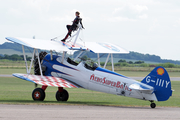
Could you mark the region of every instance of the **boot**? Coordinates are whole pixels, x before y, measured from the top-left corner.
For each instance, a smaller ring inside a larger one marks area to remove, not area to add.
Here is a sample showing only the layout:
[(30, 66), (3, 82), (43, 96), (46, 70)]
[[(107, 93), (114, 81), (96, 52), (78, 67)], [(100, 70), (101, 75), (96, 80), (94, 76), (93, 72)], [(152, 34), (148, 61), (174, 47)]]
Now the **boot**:
[(60, 40), (63, 42), (65, 42), (65, 39)]

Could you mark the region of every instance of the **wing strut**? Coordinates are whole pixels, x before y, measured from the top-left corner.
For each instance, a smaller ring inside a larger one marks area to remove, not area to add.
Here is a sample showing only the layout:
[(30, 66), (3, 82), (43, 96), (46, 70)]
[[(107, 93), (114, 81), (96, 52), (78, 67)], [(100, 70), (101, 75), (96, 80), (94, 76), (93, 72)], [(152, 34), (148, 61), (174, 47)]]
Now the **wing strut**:
[(26, 68), (27, 75), (28, 73), (29, 75), (28, 71), (27, 60), (26, 59), (25, 52), (23, 44), (22, 47), (24, 57)]
[(35, 51), (36, 49), (34, 47), (34, 49), (31, 61), (29, 69), (28, 68), (27, 61), (25, 53), (24, 46), (22, 45), (23, 54), (25, 62), (26, 68), (27, 75), (28, 74), (30, 74), (32, 66), (33, 61), (34, 59)]
[(61, 63), (63, 64), (63, 62), (67, 52), (65, 51), (63, 51), (63, 54)]
[(97, 53), (98, 61), (98, 67), (100, 67), (100, 60), (99, 53)]
[(113, 73), (114, 72), (114, 68), (113, 59), (113, 54), (111, 52), (111, 57), (112, 69)]
[(33, 54), (31, 60), (30, 68), (29, 69), (29, 75), (31, 71), (32, 64), (34, 60), (35, 49), (34, 48)]
[(110, 54), (110, 52), (107, 57), (106, 61), (104, 65), (104, 69), (105, 68), (109, 58)]
[(77, 60), (79, 56), (84, 52), (82, 50), (76, 57), (74, 60), (75, 62)]
[(82, 27), (79, 21), (78, 25), (79, 29), (78, 27), (78, 33), (77, 31), (76, 37), (74, 41), (73, 46), (75, 45), (78, 37), (81, 29), (82, 29)]
[(41, 77), (43, 77), (41, 65), (39, 55), (38, 50), (36, 50), (38, 58), (39, 67), (40, 69)]
[[(111, 58), (112, 70), (114, 73), (114, 69), (113, 58), (113, 54), (111, 53), (109, 53), (107, 57), (106, 61), (103, 68), (105, 68), (109, 59), (110, 54), (111, 54)], [(99, 57), (99, 56), (98, 55), (98, 57)], [(99, 64), (99, 61), (98, 62)]]

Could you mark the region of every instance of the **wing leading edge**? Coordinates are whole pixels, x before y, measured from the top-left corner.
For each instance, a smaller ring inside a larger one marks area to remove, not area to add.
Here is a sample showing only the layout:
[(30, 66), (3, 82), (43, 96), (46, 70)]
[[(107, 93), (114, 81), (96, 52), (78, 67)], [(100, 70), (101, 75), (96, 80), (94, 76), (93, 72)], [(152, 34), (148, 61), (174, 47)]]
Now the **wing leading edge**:
[(63, 42), (53, 41), (48, 40), (34, 39), (22, 38), (10, 37), (6, 37), (6, 39), (12, 42), (13, 42), (29, 47), (38, 49), (47, 50), (54, 50), (58, 52), (65, 51), (69, 51), (69, 50), (66, 46), (61, 43)]

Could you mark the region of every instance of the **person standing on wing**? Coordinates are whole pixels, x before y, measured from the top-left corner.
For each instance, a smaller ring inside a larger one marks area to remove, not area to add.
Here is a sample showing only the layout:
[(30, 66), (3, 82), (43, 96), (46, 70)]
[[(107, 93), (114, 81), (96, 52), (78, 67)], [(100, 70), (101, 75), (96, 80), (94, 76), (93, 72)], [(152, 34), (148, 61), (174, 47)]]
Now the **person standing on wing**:
[(66, 26), (68, 30), (68, 32), (64, 39), (60, 40), (63, 42), (65, 42), (69, 35), (70, 36), (71, 36), (71, 32), (74, 30), (76, 30), (78, 23), (79, 23), (79, 21), (82, 26), (82, 28), (84, 28), (81, 21), (82, 20), (79, 15), (81, 14), (77, 11), (76, 13), (75, 11), (75, 14), (76, 18), (74, 20), (72, 25), (68, 25)]

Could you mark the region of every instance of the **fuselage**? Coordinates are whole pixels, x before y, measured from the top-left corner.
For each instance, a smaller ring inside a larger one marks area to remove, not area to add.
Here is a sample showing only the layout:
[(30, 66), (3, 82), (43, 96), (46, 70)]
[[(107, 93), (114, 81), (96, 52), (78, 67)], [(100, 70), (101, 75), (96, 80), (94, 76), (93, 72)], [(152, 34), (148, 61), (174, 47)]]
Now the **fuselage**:
[(140, 99), (151, 100), (155, 100), (157, 101), (155, 94), (150, 94), (142, 93), (142, 92), (130, 89), (129, 86), (134, 83), (142, 84), (144, 84), (138, 81), (137, 81), (125, 76), (100, 67), (92, 67), (87, 64), (83, 61), (78, 64), (71, 60), (70, 58), (62, 59), (62, 56), (58, 56), (54, 55), (52, 61), (51, 58), (49, 54), (47, 54), (43, 60), (42, 65), (46, 67), (44, 74), (48, 76), (60, 77), (70, 81), (71, 82), (86, 89), (103, 92), (112, 94), (119, 95), (136, 98)]

